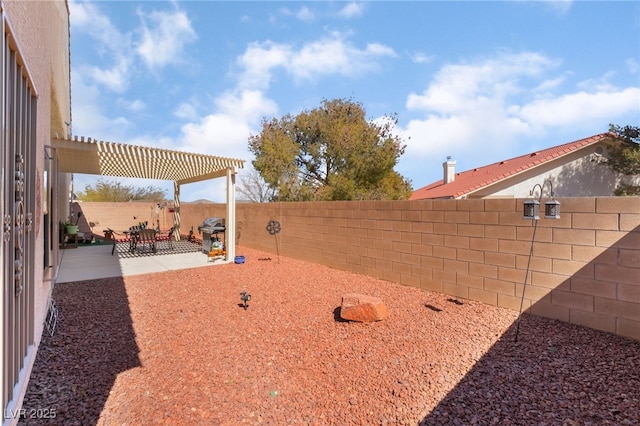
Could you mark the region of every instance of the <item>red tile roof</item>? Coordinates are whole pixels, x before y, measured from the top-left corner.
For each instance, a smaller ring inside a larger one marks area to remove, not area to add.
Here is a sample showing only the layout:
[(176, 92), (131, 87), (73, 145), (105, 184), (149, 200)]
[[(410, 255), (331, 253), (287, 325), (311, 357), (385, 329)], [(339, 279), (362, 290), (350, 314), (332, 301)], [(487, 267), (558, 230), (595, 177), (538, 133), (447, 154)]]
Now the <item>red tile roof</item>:
[(455, 180), (445, 185), (441, 179), (431, 184), (416, 190), (411, 195), (410, 200), (442, 198), (457, 198), (473, 192), (525, 171), (539, 166), (545, 163), (608, 138), (619, 138), (614, 133), (603, 133), (597, 135), (520, 156), (488, 165), (461, 172), (455, 174)]

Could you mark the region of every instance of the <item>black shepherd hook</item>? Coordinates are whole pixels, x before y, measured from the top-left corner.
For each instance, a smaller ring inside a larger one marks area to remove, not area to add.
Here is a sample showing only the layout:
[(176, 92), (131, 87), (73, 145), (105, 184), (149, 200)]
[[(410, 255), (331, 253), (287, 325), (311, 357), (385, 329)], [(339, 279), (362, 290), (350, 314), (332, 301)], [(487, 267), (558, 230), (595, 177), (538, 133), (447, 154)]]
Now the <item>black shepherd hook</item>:
[(269, 233), (269, 234), (274, 235), (276, 247), (276, 249), (278, 257), (278, 264), (279, 262), (279, 249), (277, 235), (281, 230), (281, 225), (279, 221), (271, 220), (268, 224), (266, 228)]

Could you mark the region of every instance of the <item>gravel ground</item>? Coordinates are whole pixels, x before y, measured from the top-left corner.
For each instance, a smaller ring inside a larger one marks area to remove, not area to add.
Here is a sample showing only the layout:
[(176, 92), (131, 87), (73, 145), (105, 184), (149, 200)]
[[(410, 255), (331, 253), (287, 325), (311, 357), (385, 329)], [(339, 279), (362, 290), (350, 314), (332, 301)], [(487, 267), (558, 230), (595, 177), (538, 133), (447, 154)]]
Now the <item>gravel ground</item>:
[[(518, 339), (515, 343), (515, 312), (400, 285), (240, 247), (247, 262), (154, 274), (58, 284), (53, 293), (61, 315), (54, 337), (44, 334), (23, 406), (26, 416), (19, 424), (110, 425), (238, 425), (242, 424), (297, 425), (640, 425), (640, 342), (527, 314), (521, 318)], [(339, 317), (341, 295), (352, 291), (382, 298), (390, 314), (386, 320), (373, 323), (344, 322)], [(252, 297), (244, 310), (239, 293), (246, 290)]]

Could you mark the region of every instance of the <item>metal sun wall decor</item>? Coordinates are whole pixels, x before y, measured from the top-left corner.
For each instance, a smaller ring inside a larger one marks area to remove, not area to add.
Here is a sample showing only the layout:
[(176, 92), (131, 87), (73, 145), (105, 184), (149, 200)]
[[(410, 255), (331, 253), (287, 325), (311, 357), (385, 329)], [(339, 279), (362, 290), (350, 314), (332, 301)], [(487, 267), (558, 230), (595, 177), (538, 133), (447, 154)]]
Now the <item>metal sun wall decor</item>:
[(281, 232), (281, 225), (279, 221), (274, 220), (270, 220), (267, 225), (266, 229), (270, 235), (273, 235), (275, 240), (276, 248), (278, 259), (278, 264), (279, 262), (279, 248), (278, 243), (277, 234)]

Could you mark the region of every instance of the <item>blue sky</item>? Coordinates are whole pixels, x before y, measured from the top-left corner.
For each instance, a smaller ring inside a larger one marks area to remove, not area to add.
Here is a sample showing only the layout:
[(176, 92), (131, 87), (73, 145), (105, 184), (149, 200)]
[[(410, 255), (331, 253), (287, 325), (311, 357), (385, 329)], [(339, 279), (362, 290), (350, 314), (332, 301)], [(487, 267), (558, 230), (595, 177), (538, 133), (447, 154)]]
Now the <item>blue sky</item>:
[[(415, 190), (442, 178), (442, 164), (448, 155), (457, 161), (457, 172), (608, 131), (609, 123), (640, 126), (640, 2), (572, 1), (437, 2), (247, 1), (69, 1), (71, 28), (72, 134), (103, 140), (217, 155), (247, 160), (239, 176), (251, 169), (252, 156), (247, 148), (248, 136), (259, 133), (262, 119), (283, 116), (318, 107), (323, 99), (350, 98), (361, 103), (372, 121), (393, 113), (400, 119), (395, 131), (408, 145), (395, 170), (411, 181)], [(184, 201), (203, 199), (224, 201), (224, 181), (220, 180), (183, 186), (181, 196)], [(123, 180), (125, 184), (162, 187), (172, 197), (172, 182)], [(75, 175), (76, 191), (96, 182), (96, 176)]]

